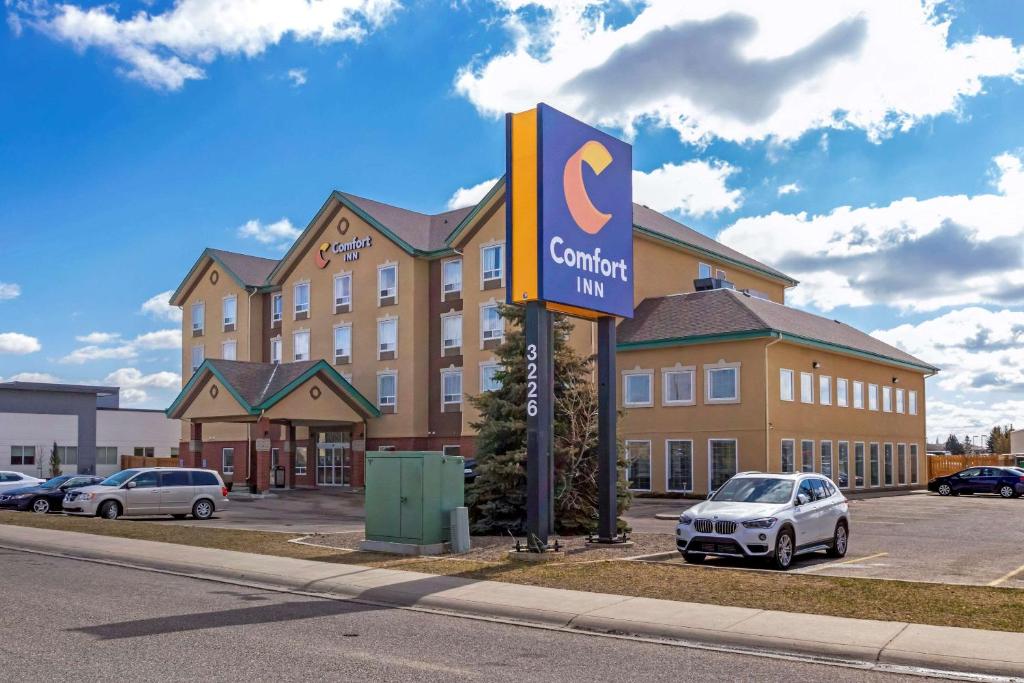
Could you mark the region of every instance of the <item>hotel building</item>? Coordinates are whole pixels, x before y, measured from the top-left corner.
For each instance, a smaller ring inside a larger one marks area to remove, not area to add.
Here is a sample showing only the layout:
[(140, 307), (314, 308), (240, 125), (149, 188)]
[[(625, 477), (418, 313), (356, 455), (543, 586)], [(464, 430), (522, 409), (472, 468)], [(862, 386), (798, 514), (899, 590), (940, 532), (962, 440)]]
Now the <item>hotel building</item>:
[[(506, 299), (504, 182), (500, 181), (477, 205), (430, 216), (341, 192), (333, 192), (282, 259), (274, 260), (206, 248), (170, 299), (183, 309), (183, 390), (166, 413), (183, 422), (181, 452), (189, 464), (218, 468), (227, 479), (264, 490), (276, 475), (285, 486), (361, 486), (365, 450), (437, 450), (472, 457), (476, 415), (466, 397), (494, 388), (495, 350), (505, 336), (497, 306)], [(646, 207), (634, 205), (635, 316), (618, 327), (619, 435), (626, 445), (630, 487), (638, 491), (702, 494), (739, 470), (823, 471), (845, 488), (908, 487), (921, 483), (925, 440), (925, 378), (938, 369), (846, 325), (785, 306), (785, 292), (796, 280)], [(596, 325), (578, 319), (569, 342), (584, 355), (596, 351)]]

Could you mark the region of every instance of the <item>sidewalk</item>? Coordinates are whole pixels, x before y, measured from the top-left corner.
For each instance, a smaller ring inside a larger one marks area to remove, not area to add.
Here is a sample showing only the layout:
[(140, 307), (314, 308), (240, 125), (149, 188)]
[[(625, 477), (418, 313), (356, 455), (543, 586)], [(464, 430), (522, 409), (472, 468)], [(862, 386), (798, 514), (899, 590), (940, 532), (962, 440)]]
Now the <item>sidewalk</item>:
[(117, 563), (199, 577), (348, 598), (398, 607), (422, 607), (463, 614), (589, 631), (621, 633), (735, 647), (1002, 676), (1024, 676), (1024, 634), (853, 619), (600, 594), (320, 562), (70, 532), (0, 525), (0, 546)]

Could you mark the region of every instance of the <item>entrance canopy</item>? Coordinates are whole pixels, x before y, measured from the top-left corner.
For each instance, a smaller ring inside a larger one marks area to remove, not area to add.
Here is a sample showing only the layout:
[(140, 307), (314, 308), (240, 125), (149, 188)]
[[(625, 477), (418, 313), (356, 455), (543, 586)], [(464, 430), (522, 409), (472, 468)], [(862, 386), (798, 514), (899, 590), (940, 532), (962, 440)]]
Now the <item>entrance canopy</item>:
[(166, 412), (168, 417), (196, 422), (255, 422), (261, 418), (299, 425), (341, 424), (361, 422), (380, 415), (379, 410), (324, 360), (287, 363), (263, 363), (207, 359), (196, 371)]

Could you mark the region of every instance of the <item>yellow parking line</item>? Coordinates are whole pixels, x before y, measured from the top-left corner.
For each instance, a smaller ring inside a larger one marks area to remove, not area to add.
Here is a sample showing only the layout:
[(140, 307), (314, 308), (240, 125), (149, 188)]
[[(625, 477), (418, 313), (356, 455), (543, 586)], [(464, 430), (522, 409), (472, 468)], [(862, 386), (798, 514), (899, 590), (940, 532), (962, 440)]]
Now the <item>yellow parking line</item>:
[(1024, 573), (1024, 564), (1022, 566), (987, 584), (990, 587), (996, 587), (1020, 574)]
[(847, 559), (815, 565), (798, 571), (803, 573), (829, 568), (839, 565), (862, 562), (868, 560), (874, 559), (888, 555), (888, 552), (880, 552), (875, 554), (863, 557)]

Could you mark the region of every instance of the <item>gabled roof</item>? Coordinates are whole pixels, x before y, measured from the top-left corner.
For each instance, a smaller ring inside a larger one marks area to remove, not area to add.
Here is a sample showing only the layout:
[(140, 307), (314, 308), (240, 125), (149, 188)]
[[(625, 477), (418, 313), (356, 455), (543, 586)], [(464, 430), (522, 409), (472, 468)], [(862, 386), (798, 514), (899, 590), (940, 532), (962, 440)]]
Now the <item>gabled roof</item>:
[(638, 305), (633, 319), (623, 321), (617, 328), (618, 350), (639, 349), (761, 337), (775, 337), (799, 344), (813, 346), (931, 373), (938, 372), (937, 368), (901, 350), (843, 323), (733, 290), (719, 289), (645, 299)]
[(324, 360), (286, 363), (268, 363), (208, 359), (198, 368), (166, 412), (169, 417), (176, 417), (179, 410), (184, 407), (186, 400), (209, 374), (219, 379), (246, 412), (253, 416), (270, 408), (307, 380), (320, 372), (332, 381), (359, 406), (359, 411), (366, 416), (376, 417), (380, 415), (379, 410)]
[(208, 260), (218, 263), (225, 272), (242, 288), (260, 288), (266, 286), (267, 279), (277, 264), (278, 260), (249, 255), (223, 250), (207, 248), (202, 253), (171, 297), (169, 302), (173, 305), (181, 305), (183, 296), (192, 286)]
[(473, 210), (473, 206), (465, 207), (433, 215), (420, 213), (348, 193), (337, 193), (357, 206), (379, 223), (388, 228), (410, 246), (419, 251), (428, 252), (446, 249), (446, 238), (457, 225)]

